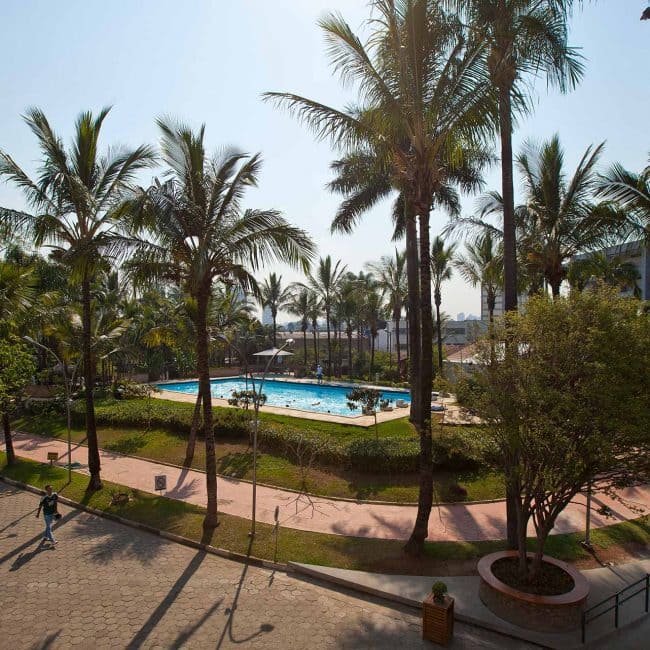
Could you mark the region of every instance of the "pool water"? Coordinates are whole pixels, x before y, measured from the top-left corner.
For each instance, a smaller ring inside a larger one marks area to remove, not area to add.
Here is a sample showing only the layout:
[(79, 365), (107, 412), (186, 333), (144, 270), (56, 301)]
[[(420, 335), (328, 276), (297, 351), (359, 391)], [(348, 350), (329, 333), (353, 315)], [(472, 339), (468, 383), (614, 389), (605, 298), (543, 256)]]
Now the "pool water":
[[(266, 405), (280, 407), (297, 409), (321, 413), (328, 413), (341, 416), (354, 417), (361, 415), (361, 407), (351, 411), (347, 404), (346, 394), (350, 391), (351, 386), (323, 385), (300, 383), (281, 380), (267, 379), (264, 384), (263, 393), (267, 396)], [(216, 398), (228, 399), (233, 391), (239, 391), (247, 389), (244, 378), (240, 378), (217, 379), (211, 380), (211, 395)], [(198, 391), (198, 381), (184, 381), (173, 383), (157, 384), (160, 389), (197, 395)], [(410, 395), (408, 391), (402, 391), (394, 389), (382, 389), (382, 399), (391, 400), (393, 408), (398, 398), (410, 404)], [(256, 378), (255, 383), (256, 389), (259, 390), (260, 381)], [(249, 378), (249, 390), (251, 385)]]

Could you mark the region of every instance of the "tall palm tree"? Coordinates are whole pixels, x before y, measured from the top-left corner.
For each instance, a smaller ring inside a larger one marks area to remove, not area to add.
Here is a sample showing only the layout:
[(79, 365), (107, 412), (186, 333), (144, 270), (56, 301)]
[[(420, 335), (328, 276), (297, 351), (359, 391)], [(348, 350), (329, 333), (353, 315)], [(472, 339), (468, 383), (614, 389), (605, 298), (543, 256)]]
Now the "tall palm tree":
[(507, 311), (517, 309), (517, 287), (516, 226), (514, 196), (512, 136), (513, 130), (513, 116), (518, 112), (526, 111), (530, 104), (527, 94), (531, 77), (544, 75), (549, 83), (554, 85), (564, 92), (576, 86), (583, 74), (583, 64), (577, 50), (569, 46), (567, 20), (574, 0), (448, 0), (447, 4), (454, 7), (471, 27), (474, 37), (488, 47), (486, 72), (498, 96), (498, 129), (500, 137), (503, 209), (504, 283), (504, 306)]
[(99, 268), (124, 250), (120, 229), (129, 203), (125, 196), (138, 172), (152, 165), (155, 159), (153, 150), (147, 145), (133, 149), (110, 149), (100, 156), (99, 143), (102, 125), (110, 109), (104, 108), (96, 117), (90, 112), (84, 112), (77, 119), (71, 148), (67, 151), (62, 140), (52, 128), (43, 112), (35, 108), (26, 112), (25, 121), (37, 139), (43, 159), (36, 180), (32, 180), (7, 153), (0, 151), (0, 176), (10, 180), (24, 192), (33, 214), (0, 210), (0, 222), (10, 223), (30, 236), (35, 246), (52, 248), (52, 258), (69, 268), (70, 278), (80, 284), (83, 315), (83, 338), (82, 343), (86, 409), (86, 433), (90, 478), (88, 490), (101, 489), (99, 449), (96, 430), (93, 393), (94, 379), (94, 354), (91, 342), (92, 331), (91, 286)]
[(286, 304), (286, 308), (289, 313), (296, 316), (300, 319), (301, 326), (301, 330), (303, 334), (304, 362), (305, 367), (307, 367), (307, 332), (309, 327), (311, 315), (315, 307), (317, 310), (317, 299), (314, 293), (304, 285), (294, 284), (289, 287), (290, 293), (290, 297)]
[(444, 241), (441, 237), (436, 236), (432, 244), (431, 259), (432, 274), (434, 294), (434, 300), (436, 311), (437, 341), (439, 372), (443, 375), (442, 330), (441, 313), (440, 309), (441, 303), (441, 287), (443, 282), (451, 278), (452, 272), (452, 264), (455, 252), (455, 244), (451, 244), (446, 247)]
[(395, 341), (397, 357), (397, 366), (399, 371), (401, 359), (400, 340), (400, 325), (403, 311), (407, 298), (406, 261), (405, 251), (400, 253), (396, 248), (394, 256), (382, 256), (378, 263), (372, 263), (367, 266), (375, 276), (382, 290), (387, 296), (388, 308), (393, 319), (395, 335)]
[(598, 196), (606, 200), (615, 202), (626, 214), (630, 234), (644, 237), (647, 243), (650, 244), (650, 155), (648, 161), (648, 166), (638, 174), (627, 170), (620, 164), (614, 165), (601, 179), (598, 190)]
[(277, 314), (279, 309), (283, 309), (290, 298), (290, 291), (288, 287), (282, 287), (282, 276), (278, 276), (273, 272), (265, 279), (258, 289), (260, 294), (259, 301), (261, 306), (270, 308), (273, 325), (273, 346), (277, 347)]
[(260, 154), (251, 156), (229, 149), (214, 157), (207, 157), (204, 142), (205, 126), (194, 132), (188, 127), (169, 119), (159, 119), (162, 157), (168, 168), (166, 181), (158, 181), (138, 198), (142, 207), (134, 226), (147, 229), (149, 238), (141, 238), (134, 262), (134, 273), (138, 279), (156, 277), (176, 283), (195, 304), (194, 321), (196, 332), (197, 371), (202, 401), (206, 454), (207, 509), (205, 527), (214, 527), (217, 522), (216, 458), (209, 370), (209, 341), (208, 316), (213, 282), (219, 280), (239, 285), (245, 289), (253, 289), (257, 286), (251, 273), (268, 260), (279, 259), (293, 265), (305, 265), (313, 254), (313, 244), (305, 232), (292, 226), (275, 210), (242, 209), (242, 200), (246, 189), (257, 185), (261, 162)]
[(492, 233), (488, 231), (481, 236), (474, 242), (466, 243), (467, 255), (458, 254), (452, 265), (458, 270), (463, 278), (473, 287), (479, 286), (485, 291), (490, 324), (494, 322), (494, 312), (497, 294), (503, 289), (503, 265), (501, 248), (496, 246)]
[[(333, 14), (321, 21), (333, 66), (345, 82), (358, 82), (360, 104), (342, 111), (294, 94), (270, 93), (265, 96), (294, 112), (313, 129), (319, 138), (329, 138), (346, 154), (356, 153), (375, 161), (373, 178), (389, 180), (382, 192), (394, 189), (403, 194), (409, 298), (412, 416), (420, 435), (420, 498), (414, 531), (405, 548), (410, 553), (422, 553), (433, 499), (431, 417), (428, 397), (432, 385), (433, 331), (431, 287), (429, 216), (432, 206), (449, 202), (450, 168), (464, 159), (462, 152), (490, 133), (490, 119), (494, 114), (494, 104), (480, 73), (483, 68), (484, 45), (476, 40), (469, 40), (466, 29), (457, 18), (442, 11), (440, 3), (433, 0), (376, 0), (371, 4), (375, 12), (371, 34), (366, 44), (362, 43), (342, 17)], [(374, 201), (377, 194), (374, 188), (372, 194), (360, 195), (358, 203), (346, 204), (350, 218), (335, 221), (334, 228), (350, 232), (359, 217)], [(469, 185), (474, 189), (476, 178)]]
[(331, 364), (332, 360), (331, 339), (331, 317), (337, 290), (347, 266), (342, 264), (338, 259), (334, 265), (332, 259), (329, 254), (326, 258), (320, 258), (317, 267), (307, 274), (308, 282), (308, 286), (318, 295), (324, 311), (326, 319), (326, 324), (328, 348), (328, 376), (332, 375)]
[(368, 329), (370, 340), (370, 358), (368, 370), (368, 379), (372, 380), (372, 372), (374, 364), (375, 352), (375, 343), (379, 328), (379, 321), (384, 318), (385, 312), (383, 294), (378, 283), (374, 280), (368, 290), (364, 295), (363, 310), (364, 318)]
[(618, 255), (608, 256), (604, 251), (599, 251), (573, 261), (568, 265), (567, 278), (572, 289), (580, 291), (600, 280), (609, 286), (617, 288), (620, 292), (629, 292), (636, 297), (641, 298), (641, 291), (637, 283), (641, 277), (637, 268), (633, 263), (626, 262), (624, 258)]

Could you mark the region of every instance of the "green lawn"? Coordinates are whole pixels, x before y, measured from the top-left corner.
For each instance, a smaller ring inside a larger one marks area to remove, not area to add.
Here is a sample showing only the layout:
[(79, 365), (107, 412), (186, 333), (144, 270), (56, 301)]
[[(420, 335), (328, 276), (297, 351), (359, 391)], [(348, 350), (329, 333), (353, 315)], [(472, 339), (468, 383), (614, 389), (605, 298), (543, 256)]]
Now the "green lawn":
[[(67, 484), (67, 472), (61, 468), (21, 459), (13, 467), (6, 466), (6, 455), (0, 451), (0, 474), (39, 487), (51, 483), (58, 492), (77, 502), (198, 541), (202, 539), (215, 546), (246, 554), (249, 546), (248, 530), (250, 524), (246, 519), (221, 514), (219, 527), (205, 538), (202, 526), (204, 510), (200, 507), (147, 493), (136, 491), (105, 481), (103, 490), (88, 495), (84, 492), (88, 477), (73, 472), (72, 484)], [(462, 572), (471, 572), (471, 561), (485, 554), (505, 548), (504, 542), (445, 542), (427, 543), (425, 557), (416, 560), (404, 556), (401, 542), (337, 536), (282, 528), (280, 532), (277, 558), (279, 562), (293, 561), (360, 570), (402, 574), (427, 575), (443, 575), (457, 572), (460, 564)], [(593, 531), (594, 545), (604, 547), (634, 542), (645, 545), (650, 544), (650, 526), (647, 521), (637, 520)], [(574, 561), (586, 558), (588, 554), (580, 547), (581, 533), (550, 537), (546, 552), (560, 559)], [(249, 551), (253, 556), (274, 560), (274, 540), (271, 526), (258, 523), (258, 533)], [(127, 492), (133, 497), (129, 503), (121, 506), (110, 506), (111, 495), (116, 492)]]
[[(308, 471), (305, 481), (300, 465), (277, 453), (266, 453), (262, 446), (262, 453), (258, 454), (258, 481), (279, 487), (305, 491), (323, 496), (402, 502), (416, 502), (418, 497), (418, 473), (402, 474), (375, 474), (315, 465)], [(98, 432), (100, 446), (107, 450), (174, 464), (181, 464), (184, 458), (186, 440), (184, 436), (162, 429), (146, 431), (131, 427), (114, 428), (100, 425)], [(469, 472), (437, 471), (435, 475), (436, 498), (442, 502), (486, 500), (502, 498), (505, 494), (502, 475), (493, 471)], [(245, 440), (218, 440), (217, 448), (219, 472), (224, 475), (251, 480), (252, 475), (252, 451)], [(14, 429), (65, 439), (67, 432), (64, 417), (53, 415), (22, 417), (13, 422)], [(363, 428), (299, 419), (299, 426), (311, 434), (353, 437), (374, 435)], [(381, 435), (414, 436), (413, 428), (407, 419), (384, 423)], [(193, 467), (199, 469), (205, 468), (205, 449), (200, 440), (197, 444)], [(263, 415), (277, 424), (288, 420), (291, 426), (296, 427), (296, 418), (265, 414)], [(85, 429), (73, 426), (72, 434), (74, 442), (84, 442)], [(467, 491), (465, 495), (456, 490), (459, 485)]]

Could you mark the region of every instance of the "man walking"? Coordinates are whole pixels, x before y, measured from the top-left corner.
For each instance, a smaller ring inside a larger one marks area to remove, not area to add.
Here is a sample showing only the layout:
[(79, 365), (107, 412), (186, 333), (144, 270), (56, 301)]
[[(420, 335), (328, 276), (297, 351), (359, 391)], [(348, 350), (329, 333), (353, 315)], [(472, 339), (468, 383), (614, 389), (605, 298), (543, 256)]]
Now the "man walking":
[(36, 516), (38, 519), (42, 508), (44, 517), (45, 525), (44, 541), (50, 541), (54, 545), (57, 543), (52, 534), (51, 526), (58, 514), (57, 505), (58, 501), (58, 497), (57, 493), (53, 492), (51, 484), (45, 486), (46, 493), (42, 498), (39, 504)]

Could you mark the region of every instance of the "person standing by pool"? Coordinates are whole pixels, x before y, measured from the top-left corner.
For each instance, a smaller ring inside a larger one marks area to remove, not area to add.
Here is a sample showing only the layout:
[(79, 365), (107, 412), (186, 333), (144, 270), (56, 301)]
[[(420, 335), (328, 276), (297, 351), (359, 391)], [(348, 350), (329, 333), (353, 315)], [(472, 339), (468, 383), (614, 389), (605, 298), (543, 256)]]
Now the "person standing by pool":
[(318, 384), (322, 384), (323, 380), (323, 370), (322, 366), (318, 363), (316, 370), (316, 376)]
[(42, 508), (45, 522), (44, 541), (50, 541), (54, 546), (57, 542), (52, 535), (51, 526), (58, 514), (57, 503), (58, 505), (58, 497), (57, 493), (53, 492), (51, 484), (45, 486), (46, 493), (42, 498), (39, 504), (36, 516), (38, 519)]

